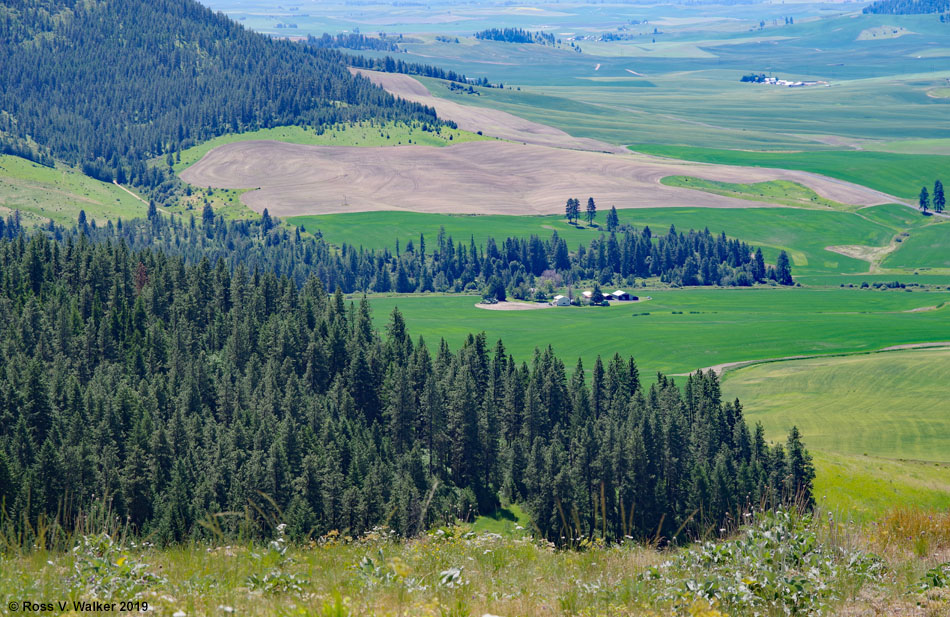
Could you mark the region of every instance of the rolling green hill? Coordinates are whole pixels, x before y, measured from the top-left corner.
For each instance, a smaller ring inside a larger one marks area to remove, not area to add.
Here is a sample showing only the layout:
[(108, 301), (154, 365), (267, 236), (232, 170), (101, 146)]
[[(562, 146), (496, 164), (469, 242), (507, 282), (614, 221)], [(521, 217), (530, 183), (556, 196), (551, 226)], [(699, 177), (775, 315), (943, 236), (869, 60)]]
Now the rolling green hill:
[(89, 218), (100, 223), (120, 218), (127, 219), (145, 216), (147, 209), (146, 204), (118, 186), (97, 180), (61, 165), (56, 168), (49, 168), (21, 158), (7, 155), (0, 155), (0, 215), (15, 210), (20, 210), (24, 225), (46, 223), (51, 219), (60, 224), (68, 226), (75, 224), (79, 211), (84, 210)]
[[(814, 449), (817, 466), (816, 493), (826, 507), (864, 519), (879, 513), (896, 503), (911, 503), (938, 508), (950, 506), (950, 417), (946, 413), (946, 376), (950, 370), (950, 349), (897, 351), (877, 354), (790, 361), (762, 364), (727, 372), (722, 385), (724, 396), (741, 398), (749, 421), (762, 422), (769, 437), (778, 438), (793, 424), (799, 426), (810, 448)], [(950, 341), (950, 328), (941, 327), (934, 334)]]

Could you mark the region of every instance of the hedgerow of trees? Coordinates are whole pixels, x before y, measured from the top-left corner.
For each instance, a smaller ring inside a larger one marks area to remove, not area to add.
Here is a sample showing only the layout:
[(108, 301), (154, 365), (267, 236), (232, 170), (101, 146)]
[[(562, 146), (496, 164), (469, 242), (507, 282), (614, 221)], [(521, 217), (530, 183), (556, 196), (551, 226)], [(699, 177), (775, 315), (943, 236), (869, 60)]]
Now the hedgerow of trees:
[(723, 402), (714, 373), (689, 376), (682, 390), (666, 376), (644, 385), (633, 360), (616, 357), (588, 368), (578, 362), (571, 374), (549, 347), (524, 363), (511, 358), (500, 341), (491, 348), (483, 335), (472, 336), (457, 350), (412, 339), (398, 310), (390, 315), (385, 334), (375, 331), (367, 301), (347, 303), (340, 292), (330, 295), (315, 276), (300, 286), (288, 277), (204, 258), (194, 264), (154, 249), (135, 251), (118, 240), (94, 242), (82, 231), (59, 242), (44, 235), (5, 234), (0, 249), (0, 526), (27, 533), (42, 519), (70, 527), (86, 509), (103, 502), (135, 531), (162, 543), (206, 536), (211, 515), (225, 533), (266, 534), (270, 517), (279, 516), (293, 536), (303, 538), (338, 530), (355, 534), (384, 523), (403, 534), (413, 534), (433, 524), (492, 511), (502, 498), (525, 504), (540, 534), (561, 544), (581, 535), (671, 538), (678, 529), (690, 534), (739, 518), (745, 509), (797, 501), (810, 506), (813, 468), (796, 430), (784, 445), (767, 445), (761, 426), (749, 430), (739, 401)]

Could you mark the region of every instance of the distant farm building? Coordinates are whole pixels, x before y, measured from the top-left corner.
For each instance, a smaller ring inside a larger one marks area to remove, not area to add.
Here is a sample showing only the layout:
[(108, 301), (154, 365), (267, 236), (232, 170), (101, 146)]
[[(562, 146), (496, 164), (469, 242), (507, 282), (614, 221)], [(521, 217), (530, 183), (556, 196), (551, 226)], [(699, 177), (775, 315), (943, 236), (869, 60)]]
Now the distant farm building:
[(552, 304), (555, 306), (570, 306), (570, 299), (566, 296), (562, 295), (558, 295), (553, 298)]
[(618, 301), (634, 301), (638, 300), (638, 296), (632, 296), (628, 293), (622, 290), (616, 290), (607, 296), (608, 299), (612, 299)]
[(582, 295), (586, 300), (590, 301), (593, 295), (593, 292), (588, 290), (583, 292), (582, 291)]

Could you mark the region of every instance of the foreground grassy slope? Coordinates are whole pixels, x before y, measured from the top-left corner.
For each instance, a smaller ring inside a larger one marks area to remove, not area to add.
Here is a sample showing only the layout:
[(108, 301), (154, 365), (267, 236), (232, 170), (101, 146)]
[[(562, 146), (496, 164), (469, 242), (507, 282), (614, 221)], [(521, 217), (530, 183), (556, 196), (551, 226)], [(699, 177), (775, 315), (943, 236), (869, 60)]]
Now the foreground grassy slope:
[(77, 171), (65, 167), (49, 168), (15, 156), (0, 155), (0, 215), (4, 216), (11, 211), (20, 210), (24, 223), (44, 223), (51, 219), (61, 224), (74, 224), (80, 210), (85, 210), (88, 217), (102, 224), (108, 219), (143, 217), (148, 206), (118, 186), (90, 178)]
[[(94, 527), (58, 541), (58, 550), (33, 549), (0, 551), (0, 601), (12, 612), (81, 614), (93, 611), (73, 608), (73, 601), (116, 602), (100, 614), (115, 614), (121, 602), (134, 602), (121, 612), (146, 612), (162, 615), (312, 615), (316, 617), (382, 616), (463, 617), (474, 615), (505, 615), (609, 617), (709, 617), (798, 614), (843, 614), (908, 615), (913, 608), (929, 609), (926, 615), (940, 615), (946, 590), (922, 591), (920, 583), (950, 541), (948, 517), (897, 513), (873, 528), (837, 523), (824, 516), (809, 520), (784, 513), (747, 520), (750, 524), (713, 543), (660, 550), (632, 542), (607, 547), (595, 541), (585, 551), (557, 550), (548, 542), (491, 533), (474, 533), (468, 525), (447, 526), (408, 541), (379, 530), (355, 539), (335, 531), (307, 544), (289, 545), (278, 533), (269, 545), (219, 538), (163, 549), (125, 537), (119, 529), (106, 536)], [(38, 607), (24, 602), (49, 602), (51, 608)]]
[(630, 148), (642, 153), (710, 163), (803, 170), (828, 176), (859, 184), (900, 197), (912, 200), (918, 195), (921, 186), (932, 186), (935, 179), (946, 178), (950, 172), (950, 156), (902, 154), (883, 152), (857, 151), (776, 152), (766, 152), (645, 144), (639, 144)]
[(384, 325), (394, 305), (400, 307), (410, 330), (433, 344), (443, 337), (453, 346), (461, 344), (469, 333), (486, 332), (490, 342), (501, 338), (517, 360), (530, 360), (535, 348), (551, 344), (570, 368), (579, 356), (590, 370), (597, 355), (608, 357), (618, 353), (635, 357), (645, 377), (657, 372), (681, 373), (722, 363), (800, 355), (873, 350), (896, 344), (950, 340), (950, 307), (924, 312), (904, 312), (949, 301), (950, 293), (857, 290), (771, 289), (739, 290), (717, 289), (689, 289), (685, 290), (645, 290), (639, 293), (653, 295), (653, 300), (640, 303), (617, 303), (607, 308), (554, 308), (531, 311), (493, 311), (475, 308), (476, 297), (453, 296), (378, 297), (370, 300), (378, 326)]
[[(911, 503), (931, 508), (947, 508), (950, 504), (950, 417), (946, 412), (946, 375), (950, 373), (950, 349), (911, 350), (844, 357), (801, 360), (756, 365), (726, 373), (722, 386), (724, 396), (742, 400), (748, 421), (762, 423), (769, 438), (780, 439), (788, 428), (797, 424), (815, 457), (817, 472), (815, 493), (823, 507), (862, 519), (872, 518), (897, 503)], [(949, 338), (950, 329), (942, 329)]]
[[(825, 250), (827, 246), (850, 245), (886, 246), (894, 235), (919, 223), (921, 217), (908, 208), (896, 204), (864, 208), (856, 212), (786, 208), (719, 209), (715, 208), (659, 208), (618, 210), (620, 221), (641, 228), (648, 225), (655, 235), (665, 233), (671, 224), (680, 230), (709, 228), (714, 233), (725, 232), (730, 236), (763, 247), (767, 259), (774, 260), (780, 250), (787, 250), (792, 258), (795, 275), (868, 272), (868, 262)], [(524, 236), (535, 234), (547, 238), (554, 231), (566, 239), (572, 250), (580, 243), (586, 244), (606, 230), (599, 228), (573, 227), (561, 216), (463, 216), (398, 212), (362, 213), (293, 217), (288, 220), (311, 231), (319, 231), (330, 243), (393, 249), (396, 239), (403, 248), (409, 240), (418, 243), (419, 234), (423, 232), (430, 247), (442, 227), (456, 241), (467, 241), (473, 236), (477, 244), (483, 244), (490, 237)], [(598, 218), (603, 223), (605, 213)]]

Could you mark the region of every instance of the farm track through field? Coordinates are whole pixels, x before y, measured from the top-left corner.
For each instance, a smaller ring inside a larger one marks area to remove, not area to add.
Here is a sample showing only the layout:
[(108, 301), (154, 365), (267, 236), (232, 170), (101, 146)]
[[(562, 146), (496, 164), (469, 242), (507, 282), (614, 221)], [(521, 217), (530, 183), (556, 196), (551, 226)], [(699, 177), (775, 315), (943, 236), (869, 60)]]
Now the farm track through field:
[[(944, 348), (950, 347), (950, 341), (938, 342), (919, 343), (895, 345), (872, 351), (862, 351), (827, 354), (811, 354), (752, 360), (724, 363), (698, 369), (689, 373), (676, 374), (673, 376), (684, 376), (698, 372), (705, 372), (711, 370), (720, 378), (726, 371), (762, 364), (799, 360), (841, 357), (882, 353), (902, 350)], [(938, 309), (940, 307), (934, 306), (915, 309), (903, 312), (924, 312)]]

